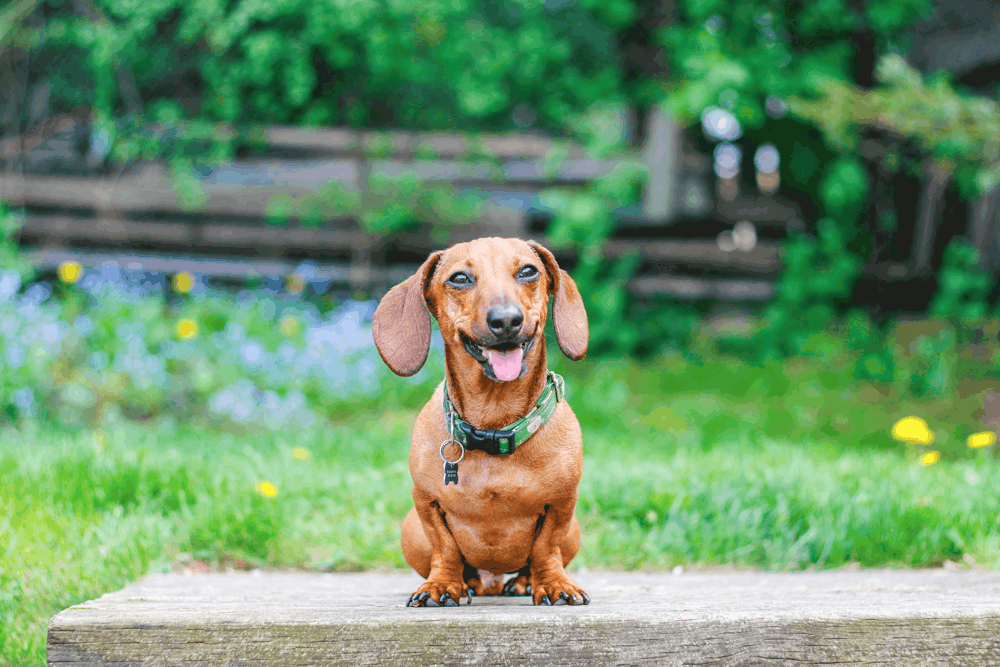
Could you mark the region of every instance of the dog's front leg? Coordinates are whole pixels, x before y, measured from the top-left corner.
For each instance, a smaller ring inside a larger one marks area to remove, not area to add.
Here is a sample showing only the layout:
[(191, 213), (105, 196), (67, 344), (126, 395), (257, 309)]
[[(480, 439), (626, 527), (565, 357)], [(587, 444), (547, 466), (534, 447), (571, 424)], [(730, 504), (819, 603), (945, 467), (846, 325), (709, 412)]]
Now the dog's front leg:
[(565, 570), (560, 545), (564, 541), (572, 521), (575, 503), (574, 499), (546, 505), (544, 512), (539, 519), (540, 526), (531, 550), (530, 573), (529, 578), (534, 604), (541, 605), (589, 604), (590, 598)]
[(445, 514), (438, 502), (419, 493), (414, 489), (415, 508), (423, 526), (424, 531), (432, 545), (431, 567), (426, 581), (410, 596), (406, 606), (457, 606), (461, 597), (467, 595), (468, 589), (463, 577), (464, 566), (459, 548), (447, 525)]

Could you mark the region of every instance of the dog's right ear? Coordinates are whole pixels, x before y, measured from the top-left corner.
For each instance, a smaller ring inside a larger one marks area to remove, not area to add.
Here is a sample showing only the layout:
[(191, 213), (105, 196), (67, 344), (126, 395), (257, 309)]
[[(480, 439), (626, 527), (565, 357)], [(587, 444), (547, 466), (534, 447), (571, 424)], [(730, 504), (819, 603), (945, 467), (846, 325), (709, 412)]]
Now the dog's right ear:
[(425, 289), (443, 253), (439, 251), (431, 254), (414, 275), (395, 286), (382, 298), (373, 317), (372, 326), (373, 338), (380, 356), (393, 372), (401, 376), (410, 376), (418, 372), (425, 362), (429, 352), (431, 331), (431, 321), (425, 298)]
[(557, 342), (560, 348), (567, 357), (575, 361), (582, 359), (586, 354), (589, 338), (589, 325), (583, 300), (575, 283), (568, 273), (561, 269), (550, 251), (532, 240), (529, 244), (542, 261), (550, 278), (550, 289), (554, 295), (553, 308), (553, 321)]

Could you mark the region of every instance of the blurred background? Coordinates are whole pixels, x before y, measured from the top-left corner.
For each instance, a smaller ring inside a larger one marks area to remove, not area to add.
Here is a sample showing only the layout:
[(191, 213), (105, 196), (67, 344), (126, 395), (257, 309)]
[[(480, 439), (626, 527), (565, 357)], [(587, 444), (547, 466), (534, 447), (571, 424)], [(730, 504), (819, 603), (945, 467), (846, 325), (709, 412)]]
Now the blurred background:
[(587, 464), (578, 512), (585, 531), (578, 567), (765, 567), (913, 566), (994, 567), (1000, 565), (1000, 506), (994, 429), (1000, 424), (1000, 213), (999, 10), (985, 1), (562, 0), (505, 0), (491, 3), (355, 0), (12, 0), (0, 9), (0, 574), (0, 609), (25, 620), (0, 629), (0, 664), (25, 664), (41, 655), (46, 615), (149, 571), (289, 566), (328, 570), (402, 566), (397, 530), (410, 501), (406, 457), (413, 418), (443, 374), (439, 336), (426, 367), (412, 379), (393, 377), (374, 351), (369, 325), (378, 299), (438, 248), (485, 235), (530, 237), (548, 246), (581, 287), (591, 320), (591, 353), (579, 364), (551, 356), (584, 427)]

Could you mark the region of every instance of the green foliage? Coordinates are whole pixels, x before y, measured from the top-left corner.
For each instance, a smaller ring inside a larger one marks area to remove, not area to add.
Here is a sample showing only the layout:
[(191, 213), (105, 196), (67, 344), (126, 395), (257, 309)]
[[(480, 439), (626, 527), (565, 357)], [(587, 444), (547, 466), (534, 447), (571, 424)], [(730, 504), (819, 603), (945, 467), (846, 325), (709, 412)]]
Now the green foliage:
[(91, 102), (112, 117), (125, 101), (115, 79), (115, 66), (130, 66), (142, 96), (150, 105), (177, 100), (158, 84), (188, 72), (200, 79), (181, 102), (202, 118), (237, 123), (300, 123), (308, 119), (334, 125), (370, 126), (387, 124), (433, 130), (474, 129), (508, 124), (510, 109), (521, 100), (546, 100), (537, 109), (544, 125), (563, 128), (565, 111), (582, 109), (616, 91), (619, 76), (608, 69), (617, 33), (629, 25), (637, 10), (629, 0), (594, 0), (553, 10), (531, 0), (484, 8), (441, 0), (418, 3), (289, 0), (268, 4), (167, 0), (150, 3), (103, 0), (93, 3), (100, 16), (96, 21), (77, 16), (59, 1), (42, 3), (49, 15), (44, 49), (81, 50), (92, 85)]
[[(846, 39), (852, 32), (868, 30), (873, 32), (883, 48), (897, 47), (899, 37), (912, 23), (932, 7), (928, 0), (890, 0), (870, 5), (862, 13), (841, 0), (825, 0), (778, 8), (769, 2), (746, 2), (734, 4), (689, 0), (681, 5), (687, 18), (662, 30), (658, 40), (671, 54), (680, 74), (668, 101), (675, 113), (682, 118), (696, 117), (706, 106), (722, 104), (731, 108), (745, 127), (756, 129), (765, 124), (764, 99), (768, 94), (782, 98), (798, 96), (809, 98), (821, 93), (832, 81), (844, 87), (850, 79), (849, 69), (852, 50)], [(799, 115), (800, 119), (825, 127), (820, 116)], [(832, 104), (819, 104), (823, 112), (837, 111)]]
[[(693, 118), (708, 105), (729, 106), (749, 133), (767, 136), (763, 100), (767, 94), (788, 100), (793, 117), (801, 123), (793, 132), (802, 132), (809, 123), (821, 129), (828, 145), (841, 153), (817, 183), (821, 160), (800, 140), (796, 139), (783, 168), (796, 186), (822, 201), (825, 217), (817, 224), (818, 240), (791, 239), (784, 250), (785, 265), (776, 299), (768, 307), (769, 325), (758, 341), (764, 358), (803, 347), (801, 342), (830, 319), (836, 300), (849, 294), (861, 264), (851, 251), (861, 250), (866, 240), (857, 237), (858, 220), (868, 192), (867, 175), (857, 156), (859, 128), (868, 127), (889, 131), (898, 137), (912, 140), (936, 159), (940, 168), (952, 172), (964, 195), (972, 198), (999, 183), (1000, 115), (994, 102), (957, 92), (939, 75), (926, 80), (893, 52), (905, 46), (900, 40), (910, 25), (932, 7), (930, 2), (887, 1), (867, 4), (862, 12), (839, 0), (822, 0), (780, 13), (762, 3), (730, 5), (696, 1), (684, 3), (689, 20), (664, 29), (661, 42), (671, 51), (682, 77), (666, 100), (679, 118)], [(866, 91), (854, 86), (849, 73), (852, 50), (843, 38), (854, 31), (873, 32), (881, 54), (875, 74), (882, 86)], [(939, 305), (949, 312), (980, 297), (983, 279), (951, 265), (944, 270)], [(884, 158), (891, 171), (898, 170), (898, 157), (890, 153)], [(892, 228), (898, 223), (889, 217), (879, 223)], [(978, 312), (981, 306), (964, 305), (967, 313)]]
[[(944, 320), (904, 321), (893, 324), (885, 335), (879, 334), (866, 315), (855, 312), (848, 317), (846, 329), (852, 347), (860, 355), (854, 367), (854, 377), (860, 381), (871, 381), (893, 390), (897, 396), (922, 397), (933, 400), (949, 400), (961, 382), (987, 377), (991, 371), (987, 362), (964, 368), (960, 356), (960, 342), (962, 332)], [(971, 429), (964, 436), (971, 434)]]
[(34, 275), (33, 267), (18, 251), (16, 237), (22, 226), (22, 218), (18, 215), (9, 211), (6, 205), (0, 200), (0, 272), (6, 270), (14, 272), (24, 281), (30, 280)]
[(818, 239), (808, 239), (804, 236), (795, 237), (785, 245), (782, 257), (786, 267), (780, 278), (776, 297), (767, 307), (765, 313), (767, 324), (759, 336), (761, 356), (765, 359), (773, 359), (789, 352), (800, 353), (804, 351), (806, 342), (813, 333), (828, 328), (835, 316), (834, 306), (837, 300), (848, 297), (860, 270), (861, 261), (846, 250), (846, 241), (840, 227), (829, 217), (818, 222)]
[(887, 341), (887, 347), (891, 350), (893, 363), (893, 387), (900, 394), (908, 392), (916, 396), (926, 396), (934, 398), (944, 398), (955, 392), (957, 354), (955, 329), (946, 322), (900, 323)]
[(957, 240), (951, 242), (946, 249), (941, 270), (938, 275), (939, 287), (929, 309), (929, 315), (970, 324), (985, 317), (988, 309), (986, 299), (994, 281), (993, 277), (980, 268), (978, 249), (965, 242)]
[(820, 196), (829, 214), (841, 219), (852, 221), (857, 215), (866, 198), (868, 190), (868, 175), (858, 160), (853, 158), (842, 158), (827, 167), (826, 174), (820, 184)]
[(862, 381), (872, 381), (884, 385), (891, 384), (895, 368), (892, 351), (885, 343), (885, 337), (864, 309), (854, 309), (844, 318), (843, 329), (846, 334), (848, 347), (859, 355), (853, 367), (853, 378)]
[(867, 127), (889, 131), (900, 137), (913, 139), (948, 170), (955, 170), (956, 180), (966, 196), (973, 197), (990, 190), (1000, 182), (1000, 112), (995, 101), (957, 92), (945, 78), (935, 75), (927, 80), (897, 55), (888, 54), (879, 60), (875, 74), (882, 85), (869, 91), (863, 91), (843, 80), (828, 79), (819, 84), (816, 92), (808, 97), (794, 97), (789, 100), (790, 107), (797, 116), (821, 127), (828, 138), (847, 151), (858, 147), (858, 129)]

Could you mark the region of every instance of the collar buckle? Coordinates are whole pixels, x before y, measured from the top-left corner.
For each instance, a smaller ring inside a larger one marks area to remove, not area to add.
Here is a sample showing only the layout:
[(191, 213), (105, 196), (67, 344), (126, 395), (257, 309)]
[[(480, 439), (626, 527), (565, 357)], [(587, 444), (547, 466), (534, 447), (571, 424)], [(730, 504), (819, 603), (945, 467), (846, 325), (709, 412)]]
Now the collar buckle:
[(465, 436), (467, 449), (482, 450), (491, 455), (506, 454), (512, 454), (515, 448), (515, 431), (511, 429), (502, 430), (498, 429), (477, 429), (467, 422), (461, 421), (458, 425)]

